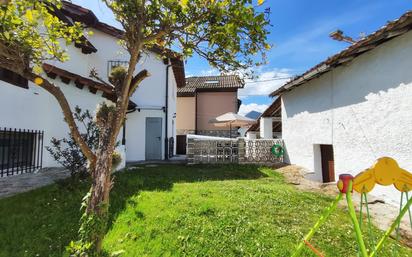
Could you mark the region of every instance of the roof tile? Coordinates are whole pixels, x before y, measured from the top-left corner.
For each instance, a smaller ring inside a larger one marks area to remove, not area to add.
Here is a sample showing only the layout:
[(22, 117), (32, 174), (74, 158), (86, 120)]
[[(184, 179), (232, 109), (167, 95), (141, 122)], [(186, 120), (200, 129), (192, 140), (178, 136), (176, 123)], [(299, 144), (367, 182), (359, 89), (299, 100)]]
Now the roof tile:
[(186, 83), (185, 87), (179, 88), (177, 89), (178, 96), (183, 96), (192, 95), (199, 89), (236, 89), (244, 87), (244, 83), (239, 76), (235, 75), (221, 75), (219, 76), (210, 76), (192, 77), (186, 78)]

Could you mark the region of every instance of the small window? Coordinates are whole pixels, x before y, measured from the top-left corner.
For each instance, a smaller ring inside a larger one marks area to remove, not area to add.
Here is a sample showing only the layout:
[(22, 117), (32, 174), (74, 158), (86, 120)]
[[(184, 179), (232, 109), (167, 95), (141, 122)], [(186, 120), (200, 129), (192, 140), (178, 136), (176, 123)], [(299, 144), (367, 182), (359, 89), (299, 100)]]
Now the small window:
[(124, 69), (127, 69), (129, 65), (129, 62), (127, 61), (108, 61), (107, 68), (107, 76), (109, 77), (111, 73), (112, 70), (117, 67), (122, 66), (126, 68)]
[(0, 80), (2, 80), (6, 82), (14, 85), (20, 87), (28, 89), (28, 80), (17, 74), (7, 69), (1, 68), (0, 69)]

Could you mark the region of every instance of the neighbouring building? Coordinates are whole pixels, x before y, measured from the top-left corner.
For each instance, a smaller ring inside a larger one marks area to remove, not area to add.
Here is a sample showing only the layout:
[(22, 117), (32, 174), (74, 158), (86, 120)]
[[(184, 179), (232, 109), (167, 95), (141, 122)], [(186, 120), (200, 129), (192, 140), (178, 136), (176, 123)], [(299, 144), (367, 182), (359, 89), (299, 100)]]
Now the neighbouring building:
[(230, 132), (229, 128), (217, 127), (210, 123), (209, 121), (224, 113), (230, 112), (237, 113), (241, 103), (238, 97), (238, 89), (243, 88), (245, 83), (236, 75), (223, 75), (219, 76), (214, 76), (192, 77), (186, 78), (186, 85), (177, 89), (177, 131), (178, 139), (177, 146), (182, 145), (180, 153), (184, 153), (185, 149), (186, 141), (185, 135), (192, 134), (225, 137), (229, 137), (230, 133), (237, 135), (237, 128), (233, 128)]
[[(388, 23), (377, 31), (351, 45), (346, 49), (317, 65), (271, 94), (280, 97), (282, 104), (282, 135), (287, 151), (286, 159), (291, 163), (306, 167), (310, 173), (309, 177), (315, 180), (326, 182), (335, 182), (341, 173), (357, 174), (372, 165), (378, 157), (387, 156), (394, 158), (402, 168), (412, 171), (412, 43), (412, 10), (394, 21)], [(387, 200), (399, 201), (399, 193), (392, 188), (376, 186), (372, 193), (382, 196)]]
[[(68, 129), (67, 125), (63, 120), (63, 114), (56, 100), (46, 91), (7, 70), (2, 69), (0, 74), (0, 172), (2, 176), (31, 171), (40, 167), (52, 167), (58, 165), (45, 149), (52, 137), (59, 138), (67, 137)], [(158, 160), (167, 158), (175, 152), (176, 122), (176, 97), (177, 88), (185, 85), (185, 79), (183, 63), (175, 54), (170, 52), (170, 58), (159, 58), (160, 49), (155, 48), (147, 50), (136, 68), (136, 72), (146, 68), (152, 75), (143, 81), (132, 97), (127, 116), (126, 124), (118, 139), (121, 144), (119, 148), (128, 162), (147, 160)], [(74, 21), (82, 22), (93, 34), (84, 43), (68, 46), (70, 60), (64, 63), (56, 62), (50, 62), (44, 65), (44, 70), (51, 82), (60, 87), (66, 96), (72, 108), (78, 106), (84, 110), (94, 112), (98, 104), (104, 101), (112, 101), (115, 96), (113, 88), (109, 85), (89, 78), (90, 70), (95, 69), (101, 78), (108, 82), (108, 76), (112, 68), (119, 65), (127, 65), (129, 55), (118, 43), (123, 31), (101, 22), (96, 17), (93, 12), (80, 6), (64, 1), (62, 10), (56, 10), (56, 16), (66, 22), (70, 23)]]
[(281, 138), (282, 136), (281, 108), (281, 98), (278, 97), (257, 119), (257, 122), (250, 127), (246, 132), (247, 138), (252, 139), (264, 139)]

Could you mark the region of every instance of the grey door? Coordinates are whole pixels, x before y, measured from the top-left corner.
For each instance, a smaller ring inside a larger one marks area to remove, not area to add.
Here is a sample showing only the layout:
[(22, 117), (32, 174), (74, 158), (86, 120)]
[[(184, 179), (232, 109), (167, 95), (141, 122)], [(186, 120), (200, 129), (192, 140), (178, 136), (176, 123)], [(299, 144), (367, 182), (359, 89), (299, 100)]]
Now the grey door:
[(162, 118), (148, 117), (146, 119), (146, 128), (145, 153), (146, 160), (161, 160), (162, 158), (162, 152), (161, 148), (162, 144)]

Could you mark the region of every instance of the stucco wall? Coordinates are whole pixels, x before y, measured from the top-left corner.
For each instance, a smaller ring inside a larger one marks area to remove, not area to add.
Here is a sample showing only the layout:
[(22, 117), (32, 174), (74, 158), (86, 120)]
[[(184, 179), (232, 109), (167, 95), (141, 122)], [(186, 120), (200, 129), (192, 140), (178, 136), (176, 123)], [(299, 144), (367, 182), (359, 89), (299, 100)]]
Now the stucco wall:
[(177, 122), (177, 85), (175, 77), (173, 71), (171, 67), (169, 67), (169, 94), (168, 99), (169, 103), (168, 108), (168, 138), (173, 137), (174, 142), (173, 153), (174, 154), (176, 154), (176, 148)]
[[(146, 117), (157, 117), (162, 118), (162, 159), (165, 155), (165, 113), (162, 108), (165, 107), (165, 101), (166, 95), (165, 91), (166, 85), (166, 65), (161, 61), (155, 58), (154, 54), (150, 54), (145, 57), (141, 65), (153, 75), (144, 80), (131, 98), (138, 106), (141, 110), (127, 115), (126, 151), (127, 161), (131, 162), (145, 160), (145, 135)], [(176, 142), (176, 95), (177, 87), (175, 78), (171, 67), (169, 67), (168, 112), (168, 138), (173, 137)], [(176, 153), (176, 144), (174, 146), (173, 153)]]
[[(412, 172), (412, 114), (412, 74), (409, 69), (412, 65), (412, 33), (410, 32), (386, 43), (367, 53), (360, 56), (346, 66), (341, 66), (326, 74), (282, 95), (282, 129), (288, 156), (290, 163), (305, 167), (312, 173), (309, 177), (321, 181), (321, 172), (319, 144), (333, 144), (334, 152), (336, 178), (343, 173), (350, 173), (355, 175), (364, 169), (371, 166), (378, 157), (389, 156), (397, 160), (402, 167)], [(383, 188), (378, 185), (372, 193), (385, 197), (386, 201), (398, 202), (400, 197), (398, 192), (389, 187)]]
[[(63, 115), (57, 102), (49, 93), (31, 83), (29, 90), (17, 87), (4, 82), (0, 80), (0, 127), (23, 129), (36, 129), (45, 131), (44, 145), (48, 145), (52, 137), (61, 138), (68, 134), (67, 124), (63, 122)], [(144, 80), (131, 98), (142, 110), (140, 114), (134, 113), (128, 115), (126, 152), (127, 150), (127, 161), (144, 160), (145, 138), (144, 130), (146, 117), (161, 117), (163, 129), (162, 149), (164, 157), (164, 134), (165, 114), (162, 109), (165, 105), (166, 95), (165, 91), (166, 83), (166, 65), (154, 54), (150, 52), (144, 54), (136, 69), (136, 73), (143, 69), (147, 69), (152, 76)], [(89, 38), (90, 42), (98, 49), (97, 53), (86, 55), (79, 49), (69, 45), (68, 50), (71, 59), (67, 63), (51, 62), (50, 64), (85, 77), (89, 77), (90, 69), (95, 68), (101, 78), (107, 80), (107, 65), (110, 60), (116, 60), (127, 61), (129, 56), (126, 52), (118, 43), (118, 39), (98, 31), (94, 30), (94, 35)], [(98, 104), (105, 100), (101, 96), (102, 92), (98, 91), (97, 94), (91, 94), (86, 86), (82, 91), (75, 87), (72, 81), (69, 85), (63, 84), (59, 77), (53, 82), (63, 90), (72, 108), (78, 104), (82, 109), (87, 109), (93, 112)], [(169, 78), (169, 84), (168, 137), (175, 137), (176, 90), (176, 84), (173, 72), (170, 67)], [(43, 154), (43, 167), (58, 166), (44, 149)], [(122, 131), (118, 137), (121, 141)]]
[[(30, 82), (29, 89), (25, 89), (11, 85), (0, 80), (0, 127), (23, 129), (44, 130), (44, 146), (48, 146), (52, 137), (60, 138), (67, 137), (68, 130), (68, 126), (63, 120), (64, 118), (61, 110), (56, 100), (48, 92)], [(82, 90), (75, 87), (72, 82), (68, 85), (61, 83), (57, 78), (54, 82), (60, 86), (67, 98), (72, 110), (77, 104), (84, 110), (88, 109), (94, 114), (96, 107), (103, 99), (100, 91), (96, 95), (89, 92), (87, 87)], [(43, 150), (43, 167), (59, 166), (50, 156), (47, 151)]]
[(218, 127), (214, 126), (213, 124), (209, 123), (210, 120), (218, 116), (228, 112), (232, 112), (237, 113), (237, 92), (199, 92), (197, 95), (197, 130), (227, 130), (230, 128)]
[(196, 98), (194, 97), (178, 97), (177, 100), (177, 129), (178, 133), (185, 134), (184, 132), (187, 131), (193, 131), (195, 130), (195, 126), (196, 120), (195, 121), (196, 111)]

